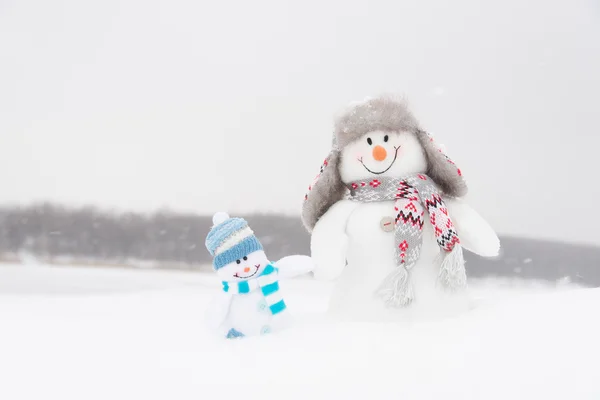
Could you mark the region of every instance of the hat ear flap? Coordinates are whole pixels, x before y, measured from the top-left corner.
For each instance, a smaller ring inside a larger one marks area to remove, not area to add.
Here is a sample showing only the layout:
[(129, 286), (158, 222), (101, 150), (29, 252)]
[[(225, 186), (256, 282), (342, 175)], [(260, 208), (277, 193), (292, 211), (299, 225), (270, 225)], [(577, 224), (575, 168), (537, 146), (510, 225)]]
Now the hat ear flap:
[(424, 150), (428, 164), (427, 174), (438, 184), (445, 194), (454, 197), (460, 197), (466, 195), (468, 191), (468, 187), (460, 169), (456, 165), (444, 152), (440, 146), (435, 142), (431, 134), (424, 131), (418, 130), (417, 136)]
[(346, 188), (343, 183), (340, 175), (338, 166), (341, 154), (337, 149), (333, 149), (329, 154), (322, 165), (319, 173), (313, 181), (312, 185), (309, 186), (309, 190), (305, 197), (302, 209), (302, 220), (305, 227), (310, 234), (317, 222), (328, 210), (332, 205), (343, 198), (346, 191)]

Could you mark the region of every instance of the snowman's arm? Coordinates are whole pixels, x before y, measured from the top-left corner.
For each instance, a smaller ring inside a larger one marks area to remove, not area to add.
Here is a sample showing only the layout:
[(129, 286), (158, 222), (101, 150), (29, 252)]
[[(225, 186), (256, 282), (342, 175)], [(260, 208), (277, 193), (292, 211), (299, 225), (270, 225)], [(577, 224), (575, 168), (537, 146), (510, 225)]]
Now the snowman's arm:
[(457, 230), (461, 242), (464, 248), (474, 253), (484, 257), (494, 257), (499, 254), (500, 246), (500, 240), (491, 226), (471, 207), (462, 200), (457, 198), (444, 199)]
[(314, 275), (316, 279), (323, 280), (332, 280), (338, 277), (342, 272), (346, 264), (346, 255), (348, 244), (348, 237), (346, 233), (346, 227), (348, 219), (359, 203), (348, 200), (341, 200), (334, 204), (317, 222), (313, 230), (311, 238), (311, 250), (312, 258), (315, 264)]
[(299, 255), (292, 255), (283, 258), (278, 261), (273, 263), (274, 267), (278, 269), (278, 276), (283, 279), (293, 278), (302, 275), (306, 274), (314, 270), (314, 263), (311, 257), (307, 256)]
[(212, 300), (206, 310), (205, 315), (205, 322), (208, 327), (212, 329), (218, 329), (223, 323), (226, 319), (229, 312), (232, 296), (231, 294), (220, 291)]

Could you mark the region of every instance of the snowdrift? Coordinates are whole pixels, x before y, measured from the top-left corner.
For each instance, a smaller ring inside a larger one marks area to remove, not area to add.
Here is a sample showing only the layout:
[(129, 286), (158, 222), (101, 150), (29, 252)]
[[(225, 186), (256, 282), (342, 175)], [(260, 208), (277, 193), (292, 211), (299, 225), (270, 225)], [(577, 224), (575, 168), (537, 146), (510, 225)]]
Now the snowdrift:
[(397, 324), (335, 322), (324, 313), (331, 286), (303, 278), (285, 282), (286, 301), (296, 317), (296, 327), (276, 335), (225, 342), (205, 331), (201, 321), (205, 306), (218, 286), (215, 276), (188, 272), (144, 271), (108, 269), (0, 266), (0, 399), (199, 399), (203, 398), (288, 399), (304, 398), (399, 399), (599, 399), (600, 323), (597, 316), (600, 303), (600, 289), (492, 280), (472, 282), (472, 292), (478, 300), (475, 309), (458, 317)]

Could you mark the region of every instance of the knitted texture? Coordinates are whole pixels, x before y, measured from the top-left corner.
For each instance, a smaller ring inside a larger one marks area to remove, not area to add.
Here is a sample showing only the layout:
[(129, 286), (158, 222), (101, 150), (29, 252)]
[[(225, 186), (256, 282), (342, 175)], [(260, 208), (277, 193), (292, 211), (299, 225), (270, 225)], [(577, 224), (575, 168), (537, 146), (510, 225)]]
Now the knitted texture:
[(263, 272), (256, 278), (238, 282), (222, 282), (224, 291), (233, 294), (247, 294), (260, 288), (272, 315), (277, 315), (286, 309), (286, 305), (279, 291), (279, 283), (277, 278), (278, 270), (270, 264), (268, 264)]
[(255, 251), (263, 250), (263, 247), (249, 227), (247, 221), (242, 218), (229, 218), (224, 221), (214, 226), (207, 236), (205, 243), (207, 249), (213, 257), (213, 268), (217, 270), (228, 264), (240, 259)]
[(263, 250), (262, 245), (254, 235), (246, 238), (236, 244), (232, 247), (217, 255), (213, 260), (213, 266), (216, 271), (226, 265), (242, 258), (253, 252)]
[(425, 211), (427, 211), (438, 245), (443, 252), (439, 280), (446, 288), (455, 289), (465, 286), (466, 276), (462, 251), (459, 238), (447, 208), (442, 198), (442, 193), (437, 184), (425, 174), (416, 174), (403, 179), (385, 177), (364, 181), (351, 182), (348, 186), (351, 201), (374, 202), (394, 200), (395, 222), (395, 255), (397, 267), (385, 280), (377, 291), (389, 306), (406, 306), (412, 302), (414, 295), (410, 281), (410, 271), (419, 259), (423, 241), (423, 227), (426, 222)]
[(241, 218), (230, 218), (225, 221), (213, 227), (207, 236), (206, 241), (206, 245), (207, 249), (212, 256), (215, 256), (216, 251), (221, 244), (228, 238), (237, 232), (248, 226), (247, 222)]

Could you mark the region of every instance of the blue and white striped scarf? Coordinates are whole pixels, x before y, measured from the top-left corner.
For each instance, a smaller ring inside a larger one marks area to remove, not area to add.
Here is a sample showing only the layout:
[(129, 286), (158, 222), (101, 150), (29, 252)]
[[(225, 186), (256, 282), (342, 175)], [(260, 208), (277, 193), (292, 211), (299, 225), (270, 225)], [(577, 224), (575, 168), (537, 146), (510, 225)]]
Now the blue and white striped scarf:
[(277, 277), (278, 269), (269, 264), (268, 264), (260, 275), (256, 278), (244, 281), (236, 282), (222, 282), (224, 291), (233, 294), (246, 294), (251, 292), (260, 288), (269, 308), (270, 312), (274, 315), (278, 314), (286, 309), (286, 305), (279, 291), (279, 285)]

